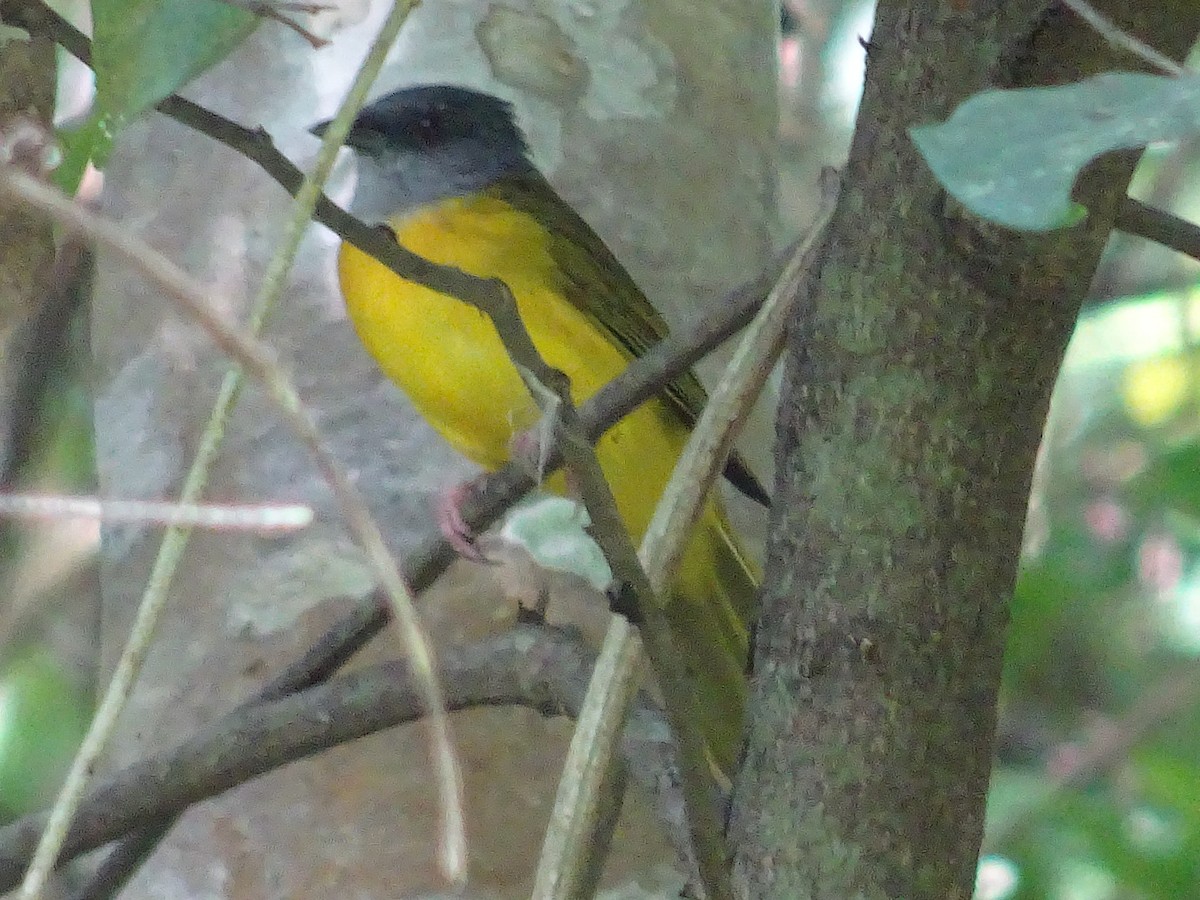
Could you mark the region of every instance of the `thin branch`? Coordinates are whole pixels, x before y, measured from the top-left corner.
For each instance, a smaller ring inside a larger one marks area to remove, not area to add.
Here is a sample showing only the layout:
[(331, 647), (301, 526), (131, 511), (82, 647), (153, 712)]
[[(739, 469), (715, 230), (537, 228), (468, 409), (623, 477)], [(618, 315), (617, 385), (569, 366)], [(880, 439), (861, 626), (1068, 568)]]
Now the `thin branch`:
[(186, 504), (164, 501), (105, 499), (93, 496), (71, 496), (55, 494), (0, 493), (0, 518), (37, 519), (89, 518), (111, 523), (146, 523), (171, 526), (198, 527), (212, 530), (249, 531), (264, 533), (280, 533), (304, 529), (313, 521), (313, 508), (305, 504), (249, 503), (225, 504), (206, 503)]
[[(720, 339), (696, 342), (691, 349), (682, 346), (689, 340), (698, 341), (696, 332), (678, 335), (659, 347), (662, 352), (635, 362), (627, 373), (607, 387), (580, 410), (582, 422), (605, 422), (594, 429), (597, 434), (619, 417), (614, 408), (626, 412), (660, 389), (661, 385), (688, 368)], [(175, 96), (160, 103), (160, 110), (234, 148), (255, 161), (289, 191), (295, 192), (302, 176), (273, 146), (263, 131), (245, 129)], [(447, 282), (440, 281), (440, 267), (426, 268), (419, 258), (406, 260), (393, 241), (375, 240), (379, 236), (322, 198), (316, 218), (354, 245), (375, 256), (404, 277), (462, 297), (463, 284), (452, 275)], [(483, 487), (467, 504), (463, 516), (481, 531), (530, 486), (528, 477), (513, 465), (487, 479)], [(1137, 201), (1127, 200), (1118, 226), (1131, 233), (1142, 235), (1193, 257), (1200, 258), (1200, 237), (1190, 232), (1195, 227), (1155, 210), (1144, 225), (1135, 213)], [(330, 634), (328, 670), (336, 669), (366, 640), (384, 626), (384, 613), (367, 600)], [(433, 541), (414, 554), (407, 570), (418, 589), (442, 570), (453, 555), (443, 542)], [(59, 18), (58, 28), (51, 30), (56, 40), (81, 59), (87, 60), (87, 39)], [(736, 313), (743, 321), (750, 316), (763, 291)], [(655, 377), (648, 370), (666, 360), (669, 374)], [(34, 27), (59, 17), (45, 9)], [(713, 317), (733, 309), (725, 304), (716, 304)], [(731, 334), (741, 326), (721, 322)], [(1152, 223), (1157, 219), (1167, 227), (1158, 231)], [(303, 670), (307, 660), (299, 660), (296, 669)], [(602, 411), (595, 420), (591, 415), (593, 409)], [(626, 394), (632, 384), (635, 395)], [(362, 631), (352, 628), (357, 621)], [(1077, 10), (1086, 4), (1074, 3)]]
[[(374, 258), (404, 279), (479, 306), (493, 302), (494, 290), (487, 279), (478, 278), (453, 267), (436, 264), (408, 250), (389, 236), (355, 218), (321, 194), (311, 217), (346, 241)], [(275, 148), (268, 134), (261, 128), (246, 128), (177, 95), (172, 95), (159, 103), (155, 109), (224, 144), (257, 164), (289, 193), (296, 195), (303, 181), (303, 173)], [(39, 2), (0, 0), (0, 11), (6, 20), (32, 31), (46, 34), (83, 62), (90, 65), (91, 45), (87, 38), (62, 17)], [(333, 135), (332, 123), (321, 146), (325, 147)]]
[(1069, 8), (1110, 44), (1116, 48), (1131, 53), (1150, 65), (1171, 76), (1178, 76), (1189, 74), (1189, 70), (1139, 39), (1123, 30), (1084, 0), (1062, 0), (1063, 4)]
[[(409, 252), (376, 230), (367, 226), (322, 196), (312, 217), (346, 241), (375, 258), (403, 278), (466, 300), (487, 292), (481, 281), (450, 267), (439, 266)], [(246, 128), (175, 94), (158, 103), (157, 110), (221, 143), (254, 162), (286, 190), (296, 194), (304, 174), (274, 147), (269, 136), (261, 129)], [(1123, 201), (1116, 225), (1122, 230), (1159, 243), (1200, 260), (1200, 233), (1194, 225), (1128, 198)], [(5, 18), (27, 29), (45, 34), (85, 64), (90, 64), (90, 42), (86, 36), (39, 0), (0, 0)], [(758, 303), (769, 288), (769, 284), (757, 293)], [(1091, 8), (1077, 2), (1080, 9)]]
[[(789, 247), (757, 276), (716, 301), (693, 326), (674, 332), (581, 407), (581, 416), (593, 439), (638, 405), (661, 392), (666, 384), (691, 368), (700, 359), (747, 324), (759, 308), (793, 249)], [(344, 240), (373, 257), (405, 279), (470, 302), (485, 302), (492, 291), (486, 280), (471, 276), (457, 269), (432, 263), (357, 219), (322, 195), (318, 198), (313, 217)], [(175, 94), (158, 103), (158, 111), (226, 146), (260, 166), (265, 173), (293, 196), (303, 183), (303, 173), (275, 148), (269, 136), (261, 129), (246, 128)], [(79, 60), (90, 65), (90, 40), (60, 15), (38, 0), (0, 0), (0, 10), (12, 21), (29, 30), (48, 35)], [(588, 408), (597, 410), (595, 430), (588, 426)]]
[(285, 15), (284, 11), (312, 14), (331, 8), (320, 4), (271, 3), (264, 0), (222, 0), (230, 5), (238, 7), (256, 16), (275, 21), (290, 29), (307, 41), (313, 49), (320, 49), (328, 45), (330, 41), (311, 32), (294, 20)]
[[(383, 629), (387, 620), (387, 600), (378, 590), (366, 601), (356, 603), (351, 611), (332, 627), (299, 658), (295, 660), (234, 712), (242, 711), (257, 704), (280, 699), (326, 681), (352, 656)], [(78, 886), (70, 900), (106, 900), (116, 895), (173, 826), (184, 808), (152, 817), (138, 826), (137, 830), (121, 839), (84, 883)], [(0, 841), (0, 861), (6, 856)], [(233, 713), (229, 713), (220, 720), (225, 723)], [(219, 733), (222, 726), (214, 724), (213, 729)]]
[(749, 412), (759, 395), (783, 348), (786, 326), (813, 266), (827, 226), (833, 214), (841, 189), (839, 172), (828, 167), (821, 172), (819, 205), (814, 217), (772, 290), (731, 358), (690, 439), (643, 539), (642, 555), (648, 570), (667, 580), (677, 570), (686, 545), (686, 540)]
[[(351, 528), (365, 550), (369, 562), (378, 569), (413, 659), (427, 674), (434, 750), (433, 758), (443, 802), (443, 824), (439, 860), (447, 879), (457, 882), (466, 874), (465, 824), (461, 808), (461, 788), (457, 764), (453, 758), (448, 723), (438, 704), (437, 688), (428, 647), (416, 626), (416, 617), (390, 554), (357, 493), (350, 489), (342, 497), (360, 500), (360, 509), (343, 504)], [(134, 641), (148, 641), (165, 602), (168, 589), (189, 534), (187, 529), (168, 530), (152, 571), (130, 643), (122, 657), (103, 703), (59, 795), (61, 811), (51, 819), (55, 831), (48, 831), (38, 851), (21, 895), (26, 898), (37, 897), (55, 858), (54, 845), (69, 820), (71, 800), (79, 796), (91, 765), (85, 756), (97, 753), (106, 741), (102, 728), (111, 729), (146, 651)], [(299, 184), (295, 212), (287, 226), (280, 251), (273, 258), (252, 313), (252, 331), (256, 333), (282, 289), (285, 276), (337, 152), (353, 118), (415, 0), (395, 3), (323, 142), (314, 173)], [(223, 434), (224, 424), (240, 390), (241, 372), (236, 370), (226, 377), (185, 483), (182, 500), (189, 502), (197, 500)], [(75, 31), (64, 20), (44, 10), (41, 18), (65, 34)], [(326, 466), (317, 458), (332, 485), (339, 479), (344, 489), (352, 486), (339, 469)], [(70, 40), (77, 49), (90, 56), (90, 47), (75, 34)], [(319, 437), (314, 428), (308, 436), (319, 446)]]
[[(591, 444), (596, 439), (581, 429), (565, 377), (542, 360), (517, 313), (515, 303), (505, 284), (492, 282), (492, 296), (484, 295), (469, 301), (491, 317), (504, 344), (539, 404), (552, 394), (554, 408), (544, 410), (557, 419), (558, 448), (579, 480), (579, 488), (592, 520), (592, 531), (619, 581), (631, 592), (643, 622), (636, 633), (621, 616), (614, 616), (594, 683), (610, 686), (599, 690), (600, 706), (590, 708), (572, 746), (590, 746), (598, 733), (610, 736), (599, 741), (611, 748), (612, 735), (617, 734), (636, 683), (642, 637), (666, 702), (667, 716), (680, 747), (683, 794), (696, 862), (710, 898), (731, 897), (722, 830), (715, 815), (707, 754), (697, 727), (696, 700), (657, 592), (670, 581), (673, 572), (666, 557), (650, 578), (632, 545)], [(590, 833), (600, 810), (602, 789), (613, 776), (610, 753), (571, 753), (557, 811), (568, 833)], [(586, 859), (598, 842), (591, 838), (577, 844), (579, 855), (570, 868), (540, 869), (534, 897), (571, 897), (579, 887), (577, 880), (590, 867)], [(731, 419), (724, 420), (719, 439), (726, 451), (712, 456), (713, 480), (732, 443)], [(772, 346), (776, 355), (782, 343), (782, 312)], [(808, 251), (825, 223), (800, 243)], [(686, 469), (675, 474), (680, 481), (689, 481), (695, 473)], [(768, 363), (752, 393), (756, 396), (770, 368)], [(577, 776), (590, 784), (586, 795), (578, 790)], [(685, 541), (691, 529), (686, 527), (671, 540)], [(729, 415), (728, 407), (717, 406), (719, 421)], [(826, 195), (829, 212), (837, 192)], [(697, 511), (707, 489), (695, 500)], [(562, 810), (577, 803), (572, 814)]]
[[(578, 481), (580, 493), (591, 518), (591, 532), (601, 548), (617, 580), (631, 592), (642, 619), (640, 633), (645, 637), (651, 662), (666, 701), (667, 716), (680, 749), (685, 807), (702, 879), (712, 900), (732, 900), (724, 844), (709, 784), (708, 769), (703, 740), (699, 733), (696, 700), (680, 656), (675, 650), (663, 606), (642, 567), (588, 436), (580, 428), (567, 377), (543, 361), (517, 311), (516, 301), (503, 281), (489, 280), (489, 293), (469, 301), (490, 317), (506, 349), (544, 413), (555, 419), (560, 451)], [(602, 782), (613, 777), (607, 757), (603, 762)]]
[(0, 20), (22, 28), (31, 33), (44, 34), (57, 43), (86, 65), (91, 65), (91, 40), (65, 18), (40, 0), (0, 0)]
[(1114, 227), (1129, 234), (1152, 241), (1200, 262), (1200, 226), (1167, 212), (1127, 196), (1119, 203), (1114, 222)]
[[(62, 848), (67, 859), (87, 852), (150, 823), (178, 815), (190, 805), (212, 797), (274, 769), (350, 741), (424, 717), (423, 693), (411, 668), (400, 661), (368, 667), (279, 699), (243, 707), (213, 722), (174, 750), (139, 762), (104, 779), (90, 790)], [(455, 710), (488, 706), (525, 706), (549, 715), (577, 714), (595, 658), (575, 630), (537, 626), (517, 626), (509, 632), (439, 654), (440, 671), (449, 707)], [(638, 699), (622, 744), (632, 774), (655, 795), (674, 782), (672, 750), (664, 726), (661, 710), (643, 693)], [(37, 813), (0, 828), (0, 891), (14, 886), (45, 822), (46, 813)]]
[[(343, 504), (349, 526), (359, 540), (386, 593), (408, 657), (422, 687), (430, 722), (431, 755), (439, 794), (441, 816), (437, 858), (443, 877), (453, 884), (462, 885), (467, 876), (467, 837), (462, 802), (463, 788), (460, 768), (454, 750), (449, 721), (443, 706), (432, 649), (422, 629), (410, 592), (365, 501), (330, 453), (322, 467), (332, 487), (340, 480), (346, 498), (354, 501), (355, 510)], [(286, 277), (337, 156), (353, 122), (411, 10), (420, 0), (396, 0), (371, 46), (342, 103), (323, 136), (316, 166), (296, 195), (294, 213), (288, 225), (283, 245), (268, 270), (260, 297), (263, 314), (283, 292)], [(309, 420), (314, 446), (320, 438), (314, 424)]]
[[(367, 228), (330, 203), (318, 203), (316, 218), (328, 224), (345, 239), (365, 250), (404, 277), (484, 308), (494, 304), (495, 288), (486, 281), (470, 277), (457, 270), (435, 265), (410, 253), (375, 230)], [(258, 161), (289, 190), (294, 190), (296, 169), (276, 152), (264, 132), (240, 128), (176, 97), (172, 97), (160, 104), (160, 109), (182, 121), (216, 136)], [(49, 20), (59, 33), (67, 33), (70, 27), (51, 16)], [(77, 50), (84, 50), (84, 41), (75, 36), (70, 39)], [(675, 660), (674, 653), (657, 654), (668, 661)], [(669, 679), (664, 672), (659, 677), (666, 683)]]

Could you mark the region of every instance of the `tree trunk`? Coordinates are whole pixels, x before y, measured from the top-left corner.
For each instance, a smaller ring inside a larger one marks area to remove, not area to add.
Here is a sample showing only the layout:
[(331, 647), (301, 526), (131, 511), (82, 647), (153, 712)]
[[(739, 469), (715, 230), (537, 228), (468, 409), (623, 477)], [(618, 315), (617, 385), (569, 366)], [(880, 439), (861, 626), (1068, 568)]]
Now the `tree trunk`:
[[(1009, 600), (1017, 567), (1027, 494), (1050, 394), (1068, 337), (1137, 157), (1112, 155), (1090, 167), (1077, 185), (1077, 197), (1089, 210), (1088, 220), (1065, 232), (1029, 236), (980, 226), (955, 213), (907, 136), (908, 127), (943, 119), (966, 97), (986, 87), (1061, 83), (1137, 62), (1115, 51), (1061, 6), (1041, 15), (1042, 3), (883, 2), (870, 41), (867, 85), (837, 213), (829, 231), (822, 264), (791, 330), (779, 430), (778, 477), (762, 615), (757, 633), (747, 753), (736, 787), (732, 823), (737, 887), (747, 896), (789, 898), (970, 898), (982, 828)], [(1176, 58), (1191, 45), (1197, 28), (1196, 6), (1187, 0), (1156, 4), (1130, 0), (1100, 5), (1119, 24)]]

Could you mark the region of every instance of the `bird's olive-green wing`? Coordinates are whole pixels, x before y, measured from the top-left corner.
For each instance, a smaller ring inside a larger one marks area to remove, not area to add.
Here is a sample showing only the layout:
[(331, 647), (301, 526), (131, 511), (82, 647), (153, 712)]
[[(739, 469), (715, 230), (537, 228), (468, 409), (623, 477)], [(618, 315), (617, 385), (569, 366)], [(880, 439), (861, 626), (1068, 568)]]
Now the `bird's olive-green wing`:
[[(532, 215), (547, 227), (563, 294), (610, 335), (633, 357), (640, 357), (669, 333), (666, 322), (649, 302), (628, 273), (590, 226), (538, 174), (505, 178), (489, 187), (486, 193)], [(706, 392), (693, 372), (689, 371), (668, 385), (665, 391), (671, 409), (689, 426), (694, 425), (707, 400)], [(726, 477), (743, 493), (764, 505), (769, 505), (769, 496), (737, 453), (731, 455), (726, 468)]]
[[(639, 357), (667, 335), (668, 326), (604, 243), (540, 175), (505, 178), (488, 189), (488, 193), (533, 216), (548, 228), (562, 293), (613, 338), (631, 357)], [(674, 411), (690, 426), (695, 423), (707, 399), (705, 391), (693, 373), (688, 372), (667, 386), (666, 394)]]

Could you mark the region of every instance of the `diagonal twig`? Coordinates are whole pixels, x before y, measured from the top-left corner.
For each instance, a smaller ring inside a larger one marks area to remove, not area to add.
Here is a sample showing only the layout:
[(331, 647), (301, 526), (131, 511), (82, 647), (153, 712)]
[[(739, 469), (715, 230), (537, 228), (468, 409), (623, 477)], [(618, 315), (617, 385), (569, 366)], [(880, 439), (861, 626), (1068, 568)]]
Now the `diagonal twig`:
[(274, 3), (267, 0), (222, 0), (229, 4), (243, 9), (258, 17), (276, 21), (299, 35), (314, 49), (320, 49), (328, 45), (330, 41), (303, 27), (300, 23), (286, 15), (285, 12), (296, 12), (304, 14), (313, 14), (331, 8), (320, 4), (288, 3)]
[(490, 317), (502, 342), (542, 411), (554, 417), (560, 452), (578, 480), (580, 492), (592, 522), (591, 530), (618, 581), (633, 593), (634, 602), (643, 618), (641, 632), (646, 638), (650, 658), (666, 700), (667, 716), (680, 749), (681, 769), (688, 822), (702, 878), (712, 900), (732, 900), (721, 833), (708, 783), (706, 757), (695, 714), (696, 701), (679, 655), (674, 650), (665, 614), (622, 521), (590, 440), (580, 431), (567, 377), (544, 362), (519, 315), (515, 300), (506, 285), (498, 280), (488, 280), (488, 292), (469, 301)]
[[(660, 589), (670, 580), (690, 531), (749, 406), (754, 402), (781, 348), (784, 324), (810, 267), (837, 199), (838, 178), (828, 170), (823, 177), (821, 206), (806, 235), (795, 246), (792, 257), (741, 342), (722, 379), (698, 421), (642, 541), (640, 555), (655, 589)], [(585, 869), (590, 846), (595, 842), (594, 827), (607, 761), (613, 758), (615, 740), (632, 694), (640, 658), (635, 634), (623, 617), (613, 616), (599, 663), (611, 665), (606, 679), (593, 679), (571, 746), (551, 821), (556, 827), (546, 836), (533, 893), (538, 900), (573, 897), (577, 878)]]
[[(762, 274), (716, 301), (687, 328), (672, 333), (579, 407), (580, 425), (591, 440), (595, 440), (610, 426), (655, 394), (749, 322), (799, 244), (795, 242)], [(325, 681), (384, 628), (388, 611), (378, 593), (361, 600), (306, 651), (269, 682), (246, 705), (273, 700)], [(535, 485), (526, 467), (516, 462), (484, 477), (477, 492), (472, 492), (464, 506), (464, 517), (474, 531), (484, 531), (503, 511)], [(165, 813), (114, 848), (95, 877), (75, 897), (111, 896), (174, 821), (174, 813)], [(407, 557), (404, 575), (415, 591), (425, 590), (456, 556), (445, 539), (435, 537)], [(25, 859), (32, 844), (21, 845), (13, 834), (29, 836), (26, 819), (0, 832), (0, 874), (6, 859)], [(672, 816), (667, 818), (677, 838), (687, 843), (684, 825)], [(556, 468), (561, 462), (553, 451), (549, 465)], [(12, 885), (0, 878), (0, 891)]]
[(1189, 70), (1172, 59), (1119, 27), (1085, 0), (1062, 0), (1063, 4), (1068, 7), (1111, 45), (1134, 55), (1168, 75), (1177, 76), (1188, 74)]
[(1152, 241), (1200, 262), (1200, 227), (1171, 213), (1127, 196), (1118, 205), (1114, 222), (1114, 227), (1126, 233)]

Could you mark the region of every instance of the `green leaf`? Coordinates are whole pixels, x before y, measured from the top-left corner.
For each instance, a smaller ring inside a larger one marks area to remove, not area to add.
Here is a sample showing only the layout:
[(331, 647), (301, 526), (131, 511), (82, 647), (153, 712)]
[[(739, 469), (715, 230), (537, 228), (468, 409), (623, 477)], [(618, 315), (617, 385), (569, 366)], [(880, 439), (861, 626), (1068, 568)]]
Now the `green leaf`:
[(1057, 87), (983, 92), (964, 102), (944, 124), (911, 127), (910, 135), (940, 183), (960, 202), (977, 215), (1018, 230), (1043, 232), (1077, 222), (1079, 208), (1070, 201), (1070, 190), (1081, 169), (1094, 158), (1114, 150), (1140, 147), (1155, 141), (1177, 140), (1200, 132), (1200, 76), (1190, 75), (1174, 78), (1132, 73), (1108, 73), (1074, 84)]
[(57, 136), (63, 157), (53, 174), (54, 183), (65, 193), (72, 196), (76, 193), (88, 163), (92, 162), (97, 168), (103, 168), (111, 151), (112, 136), (105, 126), (101, 116), (94, 112), (85, 122), (75, 128), (59, 130)]
[(0, 819), (8, 819), (47, 805), (53, 796), (87, 727), (89, 714), (84, 697), (66, 676), (60, 663), (41, 648), (23, 654), (0, 671)]
[(96, 74), (97, 102), (110, 134), (118, 131), (124, 122), (140, 114), (225, 57), (256, 26), (258, 19), (245, 10), (218, 0), (92, 0), (93, 32), (93, 62)]

